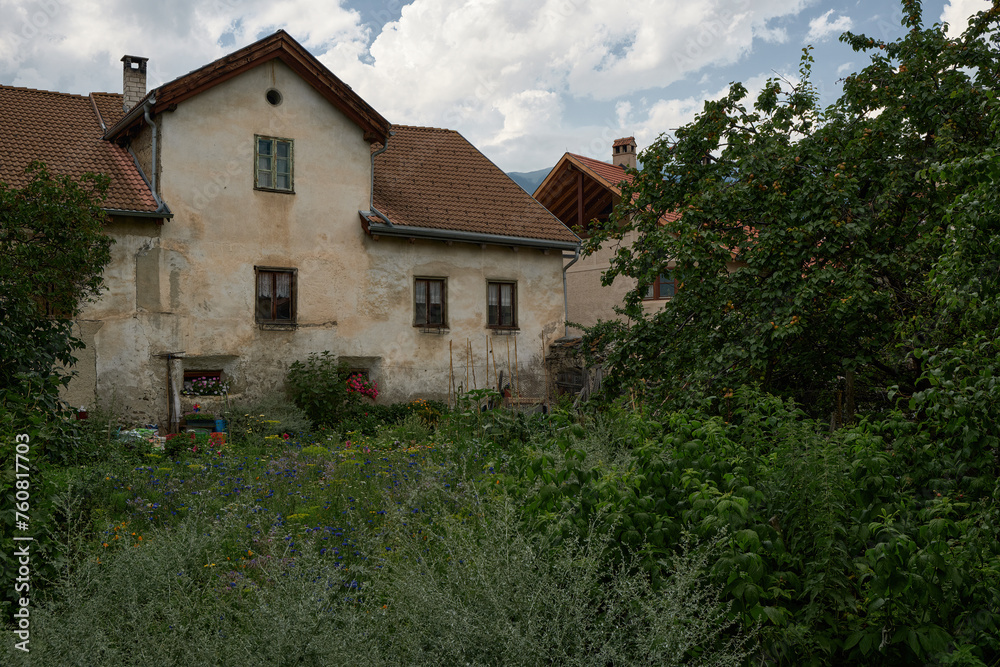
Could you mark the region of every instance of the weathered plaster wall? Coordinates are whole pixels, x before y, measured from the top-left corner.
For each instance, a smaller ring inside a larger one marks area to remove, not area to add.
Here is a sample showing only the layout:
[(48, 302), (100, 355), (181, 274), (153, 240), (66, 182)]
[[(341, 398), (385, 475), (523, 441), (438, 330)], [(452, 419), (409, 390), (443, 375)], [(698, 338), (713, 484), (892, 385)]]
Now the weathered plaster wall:
[[(485, 386), (487, 348), (491, 345), (490, 378), (494, 378), (493, 357), (506, 376), (517, 375), (521, 395), (544, 397), (545, 380), (542, 362), (542, 347), (562, 335), (563, 315), (560, 253), (521, 248), (516, 252), (508, 247), (422, 241), (411, 243), (395, 239), (366, 240), (366, 254), (371, 260), (371, 268), (362, 278), (365, 282), (359, 293), (372, 298), (338, 326), (345, 354), (362, 356), (384, 351), (380, 386), (391, 400), (403, 400), (413, 396), (443, 398), (447, 395), (449, 361), (453, 362), (456, 385), (472, 386), (472, 367), (476, 368), (475, 386)], [(430, 334), (413, 325), (414, 277), (444, 278), (446, 282), (447, 332)], [(516, 370), (514, 336), (496, 335), (487, 326), (487, 283), (491, 281), (517, 281), (518, 332), (516, 336)], [(469, 343), (472, 347), (471, 360), (466, 351)], [(506, 367), (510, 347), (510, 372)]]
[[(449, 360), (464, 384), (466, 341), (471, 341), (478, 361), (477, 385), (485, 371), (487, 280), (517, 280), (520, 333), (517, 341), (522, 380), (542, 382), (542, 344), (562, 334), (561, 255), (538, 250), (386, 239), (377, 242), (364, 235), (357, 211), (368, 208), (371, 177), (370, 148), (360, 129), (279, 61), (254, 68), (178, 105), (175, 111), (158, 115), (161, 195), (175, 216), (162, 224), (126, 220), (112, 230), (117, 240), (106, 276), (109, 291), (83, 315), (102, 324), (94, 336), (96, 391), (102, 397), (118, 396), (136, 416), (165, 425), (167, 412), (166, 353), (184, 353), (184, 370), (223, 370), (237, 396), (250, 398), (280, 389), (290, 363), (327, 349), (371, 371), (382, 392), (379, 402), (447, 396)], [(254, 320), (255, 266), (297, 268), (297, 327), (292, 330), (263, 330)], [(253, 190), (254, 135), (270, 136), (294, 140), (294, 194)], [(442, 334), (423, 333), (413, 326), (413, 276), (438, 276), (448, 279), (449, 332)], [(274, 108), (264, 98), (270, 87), (281, 91), (283, 102)], [(507, 336), (496, 344), (497, 361), (506, 365)]]
[[(610, 286), (602, 286), (602, 275), (608, 268), (612, 259), (621, 245), (630, 246), (636, 241), (636, 232), (628, 232), (620, 244), (607, 242), (594, 254), (581, 258), (567, 270), (567, 284), (569, 321), (588, 326), (596, 324), (599, 320), (606, 321), (620, 319), (613, 307), (623, 305), (626, 294), (635, 287), (636, 280), (618, 275)], [(662, 308), (664, 301), (651, 301), (646, 304), (647, 311)], [(581, 330), (571, 327), (568, 332), (572, 336), (578, 336), (582, 334)]]

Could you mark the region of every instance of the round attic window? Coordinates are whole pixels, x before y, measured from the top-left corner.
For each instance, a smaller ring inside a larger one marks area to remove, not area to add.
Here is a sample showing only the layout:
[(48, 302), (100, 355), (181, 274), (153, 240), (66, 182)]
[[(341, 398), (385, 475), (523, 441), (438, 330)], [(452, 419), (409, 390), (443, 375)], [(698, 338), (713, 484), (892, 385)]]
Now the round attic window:
[(281, 104), (283, 98), (280, 92), (275, 89), (269, 89), (265, 95), (267, 102), (273, 106), (277, 106)]

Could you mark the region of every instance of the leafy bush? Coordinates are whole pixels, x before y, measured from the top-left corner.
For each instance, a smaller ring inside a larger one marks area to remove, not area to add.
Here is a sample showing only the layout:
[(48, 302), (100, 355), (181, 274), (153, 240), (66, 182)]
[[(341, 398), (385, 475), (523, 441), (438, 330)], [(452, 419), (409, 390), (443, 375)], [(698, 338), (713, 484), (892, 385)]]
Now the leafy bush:
[(303, 410), (315, 426), (333, 426), (343, 419), (360, 400), (359, 395), (348, 391), (347, 381), (350, 375), (349, 369), (346, 363), (338, 361), (328, 350), (320, 354), (311, 353), (305, 361), (296, 361), (290, 366), (286, 379), (290, 395), (294, 403)]
[(614, 544), (604, 556), (610, 565), (635, 561), (660, 587), (685, 530), (707, 540), (725, 531), (728, 536), (708, 571), (746, 627), (762, 623), (762, 655), (775, 664), (842, 664), (884, 659), (886, 665), (944, 660), (954, 647), (971, 646), (974, 657), (987, 663), (1000, 657), (1000, 546), (997, 542), (1000, 491), (995, 468), (982, 463), (981, 450), (941, 445), (920, 428), (896, 415), (829, 434), (826, 423), (808, 419), (796, 405), (746, 388), (718, 407), (730, 420), (698, 408), (665, 414), (659, 422), (639, 414), (607, 415), (616, 433), (618, 455), (606, 461), (593, 459), (600, 449), (588, 443), (593, 430), (567, 422), (548, 440), (493, 460), (511, 494), (523, 497), (528, 524), (560, 541), (584, 539), (595, 526), (614, 529)]

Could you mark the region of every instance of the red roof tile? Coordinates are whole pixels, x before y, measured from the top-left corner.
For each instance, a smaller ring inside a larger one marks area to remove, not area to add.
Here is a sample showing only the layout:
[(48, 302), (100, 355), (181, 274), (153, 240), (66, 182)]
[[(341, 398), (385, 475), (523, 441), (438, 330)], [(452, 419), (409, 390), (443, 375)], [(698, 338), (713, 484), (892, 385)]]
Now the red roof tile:
[(624, 167), (580, 155), (568, 153), (567, 154), (601, 178), (607, 186), (614, 190), (616, 194), (620, 194), (620, 190), (619, 185), (623, 180), (630, 183), (633, 179), (632, 175), (627, 174)]
[(123, 95), (119, 93), (91, 93), (90, 96), (99, 115), (99, 120), (105, 130), (109, 129), (119, 122), (124, 115), (123, 102)]
[(572, 232), (457, 132), (445, 129), (393, 125), (387, 151), (375, 157), (374, 206), (396, 225), (469, 232), (576, 243), (578, 239)]
[(616, 139), (613, 143), (613, 147), (632, 145), (636, 144), (634, 137), (627, 137)]
[(90, 97), (0, 85), (0, 180), (14, 187), (26, 186), (25, 167), (33, 160), (45, 161), (50, 173), (78, 177), (87, 172), (103, 173), (112, 180), (103, 208), (142, 212), (153, 212), (158, 208), (148, 186), (128, 151), (101, 138), (103, 133), (94, 106), (111, 108), (108, 96), (94, 102)]

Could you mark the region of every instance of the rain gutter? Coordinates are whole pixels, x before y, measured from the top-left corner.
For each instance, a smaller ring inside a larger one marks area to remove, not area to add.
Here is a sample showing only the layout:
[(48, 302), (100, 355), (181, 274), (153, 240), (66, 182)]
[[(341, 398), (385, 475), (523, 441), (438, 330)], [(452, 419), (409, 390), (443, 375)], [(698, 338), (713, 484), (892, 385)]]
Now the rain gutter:
[(158, 126), (153, 121), (150, 114), (150, 110), (156, 101), (155, 95), (151, 95), (143, 104), (143, 112), (146, 123), (150, 126), (152, 134), (151, 141), (151, 167), (150, 182), (151, 192), (158, 206), (156, 211), (167, 211), (166, 207), (160, 199), (158, 194), (157, 183), (157, 159), (158, 137)]
[[(564, 337), (569, 337), (568, 295), (567, 282), (567, 270), (575, 263), (579, 260), (580, 254), (580, 246), (578, 243), (574, 249), (574, 254), (573, 258), (569, 263), (564, 265), (562, 271), (564, 298)], [(568, 259), (569, 255), (563, 255), (563, 259)]]
[[(368, 232), (373, 235), (407, 238), (418, 238), (435, 240), (464, 242), (483, 245), (515, 246), (578, 251), (579, 246), (578, 242), (552, 240), (456, 230), (406, 226), (388, 222), (384, 224), (367, 220)], [(372, 213), (385, 220), (385, 216), (373, 209)], [(366, 218), (366, 213), (360, 210), (362, 217)]]
[(380, 154), (386, 151), (388, 147), (388, 139), (396, 133), (390, 131), (387, 136), (382, 148), (371, 153), (371, 171), (370, 200), (369, 205), (370, 211), (384, 221), (387, 225), (392, 226), (391, 221), (382, 213), (374, 207), (374, 191), (375, 169), (375, 157)]

